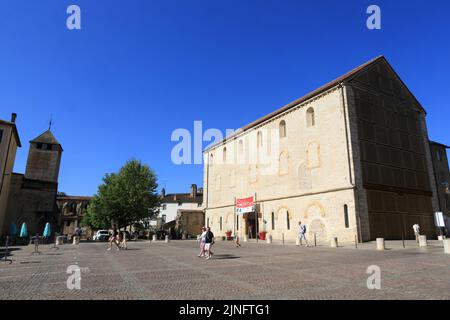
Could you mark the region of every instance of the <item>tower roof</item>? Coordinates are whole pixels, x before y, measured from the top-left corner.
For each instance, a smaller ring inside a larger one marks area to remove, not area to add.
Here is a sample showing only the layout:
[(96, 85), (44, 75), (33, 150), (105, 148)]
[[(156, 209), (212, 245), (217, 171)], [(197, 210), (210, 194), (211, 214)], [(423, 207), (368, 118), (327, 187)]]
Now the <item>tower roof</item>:
[(51, 144), (60, 145), (60, 144), (56, 139), (53, 134), (50, 130), (47, 130), (47, 131), (41, 134), (41, 135), (34, 139), (29, 142), (32, 143), (42, 143)]

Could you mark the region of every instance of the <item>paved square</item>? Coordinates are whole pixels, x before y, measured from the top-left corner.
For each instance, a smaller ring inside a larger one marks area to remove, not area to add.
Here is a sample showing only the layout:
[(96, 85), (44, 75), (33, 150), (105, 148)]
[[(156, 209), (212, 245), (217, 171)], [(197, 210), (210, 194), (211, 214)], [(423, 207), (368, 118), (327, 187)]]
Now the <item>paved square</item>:
[[(33, 255), (34, 246), (17, 247), (11, 252), (12, 264), (0, 261), (0, 299), (450, 299), (450, 255), (445, 255), (441, 243), (436, 241), (426, 248), (419, 248), (411, 241), (404, 250), (399, 242), (392, 243), (391, 249), (382, 252), (376, 251), (373, 243), (365, 244), (356, 249), (349, 246), (335, 249), (322, 247), (298, 247), (292, 244), (245, 243), (239, 248), (235, 248), (231, 242), (217, 242), (214, 246), (215, 258), (208, 261), (197, 257), (198, 251), (197, 241), (187, 240), (167, 243), (129, 242), (129, 251), (106, 251), (106, 243), (82, 243), (78, 245), (65, 244), (55, 251), (51, 245), (39, 246), (41, 254)], [(77, 264), (81, 269), (81, 290), (68, 290), (66, 281), (70, 275), (66, 273), (68, 266)], [(369, 290), (366, 285), (369, 275), (366, 271), (369, 265), (378, 265), (381, 270), (381, 290)]]

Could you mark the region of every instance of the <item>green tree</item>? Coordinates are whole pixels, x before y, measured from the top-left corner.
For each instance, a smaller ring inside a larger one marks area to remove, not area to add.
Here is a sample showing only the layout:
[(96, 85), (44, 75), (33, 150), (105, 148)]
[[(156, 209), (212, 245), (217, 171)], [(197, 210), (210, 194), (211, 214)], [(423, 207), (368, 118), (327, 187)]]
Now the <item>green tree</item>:
[(157, 213), (160, 204), (157, 192), (157, 179), (155, 173), (146, 165), (135, 159), (129, 161), (120, 169), (118, 173), (106, 174), (94, 198), (90, 203), (86, 214), (83, 220), (83, 224), (92, 228), (96, 229), (109, 227), (113, 221), (119, 228), (124, 227), (144, 219), (153, 217)]

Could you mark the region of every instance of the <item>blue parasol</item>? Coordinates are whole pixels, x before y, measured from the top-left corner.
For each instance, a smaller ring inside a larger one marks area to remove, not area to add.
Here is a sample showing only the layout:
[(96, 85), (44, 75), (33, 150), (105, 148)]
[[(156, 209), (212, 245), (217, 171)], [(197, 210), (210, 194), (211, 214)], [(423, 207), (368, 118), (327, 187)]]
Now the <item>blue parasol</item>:
[(15, 223), (11, 223), (9, 232), (10, 234), (10, 236), (15, 237), (17, 235), (17, 231), (18, 231), (17, 227)]
[(50, 223), (48, 221), (45, 226), (45, 228), (43, 232), (43, 237), (50, 237), (51, 233)]
[(27, 237), (28, 235), (27, 227), (25, 222), (23, 222), (20, 233), (20, 237), (23, 238)]

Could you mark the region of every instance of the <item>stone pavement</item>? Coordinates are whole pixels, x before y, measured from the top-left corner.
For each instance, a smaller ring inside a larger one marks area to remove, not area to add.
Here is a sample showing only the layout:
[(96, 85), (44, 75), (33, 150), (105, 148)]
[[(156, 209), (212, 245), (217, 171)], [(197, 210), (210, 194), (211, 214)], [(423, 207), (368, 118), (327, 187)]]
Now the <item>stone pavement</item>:
[[(436, 241), (426, 248), (418, 248), (414, 242), (407, 242), (407, 248), (403, 249), (400, 242), (387, 242), (386, 247), (392, 249), (381, 252), (375, 251), (375, 243), (367, 243), (357, 249), (347, 246), (335, 249), (323, 247), (300, 247), (290, 244), (243, 243), (241, 248), (235, 248), (231, 242), (219, 241), (214, 246), (215, 258), (208, 261), (197, 257), (198, 251), (197, 241), (179, 241), (169, 243), (129, 242), (129, 251), (106, 251), (106, 243), (83, 243), (76, 245), (66, 244), (55, 250), (51, 245), (39, 246), (41, 254), (33, 256), (34, 246), (18, 247), (11, 254), (13, 264), (0, 263), (0, 299), (299, 299), (450, 299), (450, 256), (443, 253), (442, 244)], [(370, 265), (379, 265), (381, 272), (381, 290), (369, 290), (366, 284), (369, 276), (366, 272)], [(70, 275), (66, 272), (69, 265), (78, 265), (81, 269), (81, 289), (68, 290), (66, 281)]]

